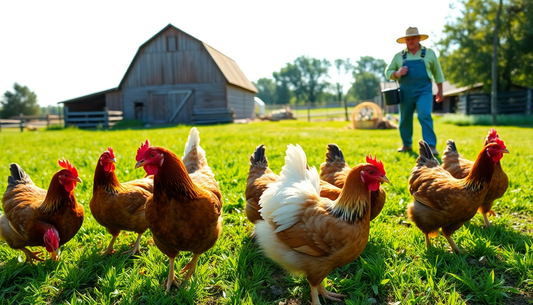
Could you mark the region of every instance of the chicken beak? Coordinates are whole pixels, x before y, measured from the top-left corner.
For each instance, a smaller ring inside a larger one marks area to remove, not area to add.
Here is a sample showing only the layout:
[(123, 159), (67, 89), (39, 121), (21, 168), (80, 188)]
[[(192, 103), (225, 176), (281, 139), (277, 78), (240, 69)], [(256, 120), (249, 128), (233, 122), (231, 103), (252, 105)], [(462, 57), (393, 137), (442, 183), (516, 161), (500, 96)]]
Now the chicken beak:
[(502, 153), (510, 153), (509, 150), (508, 151), (505, 147), (501, 152)]
[(51, 254), (51, 258), (52, 260), (57, 262), (58, 260), (59, 262), (59, 256), (56, 251), (57, 250), (53, 250), (50, 254)]
[(83, 183), (82, 182), (81, 178), (77, 177), (74, 179), (74, 180), (79, 183)]
[(110, 158), (110, 162), (115, 163), (117, 162), (116, 158), (112, 158), (111, 160)]
[(138, 161), (135, 166), (135, 169), (137, 169), (143, 166), (144, 164), (144, 159), (143, 159), (139, 161)]
[(384, 174), (379, 180), (381, 182), (387, 183), (391, 184), (390, 183), (388, 179)]

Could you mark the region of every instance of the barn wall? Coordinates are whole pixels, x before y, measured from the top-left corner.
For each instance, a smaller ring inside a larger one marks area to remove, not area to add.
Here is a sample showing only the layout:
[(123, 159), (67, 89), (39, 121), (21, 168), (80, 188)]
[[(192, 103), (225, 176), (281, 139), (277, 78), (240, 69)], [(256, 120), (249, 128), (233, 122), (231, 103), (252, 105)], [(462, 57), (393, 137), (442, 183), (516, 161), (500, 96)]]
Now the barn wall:
[(122, 106), (122, 91), (114, 91), (110, 92), (107, 92), (105, 96), (107, 109), (109, 110), (113, 110), (122, 111), (123, 107)]
[(105, 102), (105, 98), (103, 95), (100, 97), (98, 97), (91, 100), (87, 100), (86, 102), (65, 102), (63, 106), (68, 107), (70, 113), (71, 112), (86, 112), (99, 111), (103, 111), (105, 106), (106, 106)]
[(235, 114), (235, 119), (253, 119), (255, 115), (254, 109), (255, 109), (254, 93), (242, 89), (231, 85), (227, 85), (227, 94), (228, 108), (234, 110)]
[[(167, 85), (157, 86), (135, 87), (128, 87), (123, 89), (123, 112), (124, 119), (135, 119), (135, 103), (142, 103), (144, 106), (144, 112), (146, 113), (148, 105), (149, 92), (155, 92), (153, 93), (188, 90), (193, 90), (193, 93), (188, 103), (193, 103), (192, 107), (183, 109), (183, 111), (193, 112), (197, 110), (215, 108), (226, 108), (226, 89), (224, 83), (219, 83), (217, 84), (189, 84)], [(150, 123), (145, 115), (143, 118), (144, 122)], [(186, 122), (178, 122), (179, 118), (172, 123), (188, 123)], [(170, 109), (172, 112), (176, 109)], [(181, 111), (180, 116), (184, 114)], [(190, 112), (189, 117), (193, 114)]]
[[(177, 29), (171, 27), (155, 38), (147, 45), (140, 50), (125, 79), (122, 88), (129, 87), (140, 87), (157, 85), (161, 85), (203, 83), (220, 83), (226, 81), (220, 70), (210, 55), (200, 41), (189, 35)], [(175, 50), (170, 52), (168, 46), (169, 42), (167, 37), (177, 37)]]

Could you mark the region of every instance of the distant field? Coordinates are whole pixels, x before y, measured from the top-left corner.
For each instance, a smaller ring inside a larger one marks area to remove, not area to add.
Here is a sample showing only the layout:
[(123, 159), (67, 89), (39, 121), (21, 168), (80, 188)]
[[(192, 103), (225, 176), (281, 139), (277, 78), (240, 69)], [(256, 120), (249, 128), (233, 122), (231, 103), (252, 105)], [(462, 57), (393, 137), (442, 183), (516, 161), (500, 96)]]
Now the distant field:
[[(492, 227), (484, 230), (482, 216), (478, 215), (454, 234), (455, 241), (466, 253), (453, 255), (443, 235), (438, 237), (429, 251), (425, 249), (423, 233), (406, 218), (406, 205), (411, 201), (407, 180), (417, 156), (394, 152), (400, 144), (398, 130), (353, 130), (345, 128), (347, 122), (306, 123), (299, 120), (199, 127), (201, 143), (222, 190), (224, 227), (222, 236), (212, 249), (200, 256), (195, 276), (190, 281), (181, 283), (180, 288), (165, 293), (162, 284), (168, 273), (168, 259), (153, 243), (150, 232), (141, 239), (141, 255), (129, 258), (117, 254), (130, 248), (136, 240), (136, 234), (122, 233), (114, 246), (118, 252), (109, 257), (100, 257), (112, 237), (93, 218), (89, 210), (96, 161), (105, 148), (112, 146), (117, 156), (117, 174), (120, 181), (127, 181), (144, 176), (142, 169), (134, 170), (135, 154), (140, 142), (147, 138), (155, 145), (167, 147), (181, 156), (190, 127), (185, 126), (136, 130), (108, 131), (63, 130), (59, 131), (18, 132), (1, 130), (0, 135), (0, 189), (5, 190), (10, 163), (19, 163), (38, 186), (47, 188), (51, 178), (58, 169), (57, 158), (66, 157), (77, 167), (83, 181), (75, 190), (78, 201), (85, 206), (86, 217), (82, 228), (72, 240), (61, 248), (61, 262), (44, 261), (32, 266), (23, 263), (24, 255), (0, 241), (0, 304), (306, 304), (310, 298), (310, 288), (305, 278), (289, 275), (275, 263), (264, 257), (250, 236), (253, 230), (244, 213), (245, 191), (250, 155), (258, 144), (265, 143), (271, 168), (278, 174), (284, 162), (286, 144), (299, 143), (307, 153), (309, 165), (316, 166), (323, 162), (327, 144), (334, 142), (341, 147), (350, 166), (362, 162), (368, 153), (376, 154), (383, 161), (391, 185), (385, 185), (388, 195), (386, 204), (381, 214), (372, 222), (369, 242), (361, 256), (352, 263), (335, 270), (328, 276), (326, 286), (328, 290), (348, 295), (345, 304), (533, 304), (533, 216), (533, 128), (497, 127), (510, 152), (501, 162), (510, 179), (509, 191), (493, 206), (497, 217), (491, 217)], [(489, 127), (463, 127), (441, 124), (437, 119), (435, 126), (441, 152), (447, 139), (454, 138), (460, 152), (469, 159), (475, 159)], [(181, 253), (176, 259), (177, 272), (193, 257), (190, 253)], [(420, 128), (418, 124), (415, 128), (415, 141), (421, 139)], [(322, 304), (335, 304), (322, 299)]]

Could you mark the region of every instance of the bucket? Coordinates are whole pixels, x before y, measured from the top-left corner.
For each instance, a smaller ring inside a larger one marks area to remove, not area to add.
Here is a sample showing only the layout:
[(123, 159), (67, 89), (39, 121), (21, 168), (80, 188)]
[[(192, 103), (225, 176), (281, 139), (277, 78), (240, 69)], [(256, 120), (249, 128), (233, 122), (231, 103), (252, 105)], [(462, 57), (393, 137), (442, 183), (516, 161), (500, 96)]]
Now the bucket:
[(383, 100), (384, 100), (386, 105), (396, 105), (400, 103), (400, 89), (396, 88), (389, 88), (391, 89), (386, 89), (382, 90)]

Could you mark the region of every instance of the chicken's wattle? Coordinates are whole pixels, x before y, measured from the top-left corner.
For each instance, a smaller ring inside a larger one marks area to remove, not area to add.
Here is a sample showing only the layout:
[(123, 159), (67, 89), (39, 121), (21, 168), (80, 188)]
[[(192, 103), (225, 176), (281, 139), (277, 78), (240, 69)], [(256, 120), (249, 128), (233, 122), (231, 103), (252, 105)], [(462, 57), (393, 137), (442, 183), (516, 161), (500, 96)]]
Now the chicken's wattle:
[(156, 175), (158, 172), (159, 167), (155, 165), (149, 164), (148, 164), (144, 166), (144, 169), (148, 175)]

